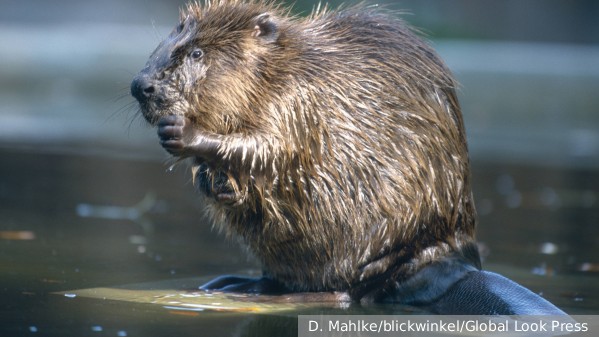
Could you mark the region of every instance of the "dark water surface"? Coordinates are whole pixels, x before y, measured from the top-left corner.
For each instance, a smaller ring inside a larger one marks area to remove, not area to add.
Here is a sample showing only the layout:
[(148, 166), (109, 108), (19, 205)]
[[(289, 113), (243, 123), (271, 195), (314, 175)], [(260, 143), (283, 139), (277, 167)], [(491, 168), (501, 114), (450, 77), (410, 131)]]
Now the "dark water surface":
[[(227, 243), (223, 237), (211, 230), (201, 215), (201, 208), (194, 195), (184, 165), (169, 172), (165, 163), (156, 160), (122, 159), (105, 155), (87, 155), (76, 152), (41, 151), (25, 147), (1, 147), (0, 173), (0, 336), (36, 335), (47, 336), (275, 336), (296, 335), (296, 315), (302, 313), (409, 313), (405, 307), (383, 306), (364, 307), (353, 305), (347, 309), (337, 309), (332, 306), (299, 308), (274, 314), (172, 310), (163, 305), (67, 296), (55, 293), (85, 288), (104, 287), (108, 288), (126, 284), (211, 276), (226, 273), (257, 273), (259, 269), (234, 242)], [(487, 269), (497, 271), (540, 293), (570, 314), (599, 314), (599, 253), (596, 248), (599, 241), (599, 176), (596, 169), (548, 168), (474, 162), (474, 186), (480, 217), (479, 235)]]

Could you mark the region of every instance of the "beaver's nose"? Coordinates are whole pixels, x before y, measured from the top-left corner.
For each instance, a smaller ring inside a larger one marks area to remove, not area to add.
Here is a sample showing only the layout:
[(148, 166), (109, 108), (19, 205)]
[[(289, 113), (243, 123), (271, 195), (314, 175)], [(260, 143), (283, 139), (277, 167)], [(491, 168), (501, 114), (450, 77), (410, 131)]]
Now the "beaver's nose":
[(144, 102), (150, 99), (155, 95), (156, 89), (152, 80), (146, 75), (140, 74), (134, 78), (131, 84), (131, 94), (140, 102)]

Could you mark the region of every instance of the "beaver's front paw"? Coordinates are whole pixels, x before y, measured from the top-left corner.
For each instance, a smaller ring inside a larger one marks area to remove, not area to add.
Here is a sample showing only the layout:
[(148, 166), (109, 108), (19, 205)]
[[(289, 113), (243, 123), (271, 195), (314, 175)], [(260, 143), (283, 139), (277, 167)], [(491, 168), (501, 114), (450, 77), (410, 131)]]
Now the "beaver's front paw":
[(223, 171), (211, 170), (206, 163), (202, 163), (198, 168), (195, 178), (195, 184), (199, 191), (223, 204), (232, 206), (242, 204), (242, 195), (235, 191), (231, 178)]
[(185, 141), (187, 130), (191, 124), (190, 120), (183, 116), (175, 115), (169, 115), (161, 118), (158, 122), (158, 134), (161, 146), (169, 153), (175, 156), (185, 156), (187, 142)]

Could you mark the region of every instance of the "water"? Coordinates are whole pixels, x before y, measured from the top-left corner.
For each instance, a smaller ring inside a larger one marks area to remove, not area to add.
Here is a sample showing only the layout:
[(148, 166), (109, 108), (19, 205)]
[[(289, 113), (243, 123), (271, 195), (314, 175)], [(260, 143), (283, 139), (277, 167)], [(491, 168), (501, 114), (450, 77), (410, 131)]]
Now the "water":
[[(43, 336), (295, 336), (298, 313), (414, 313), (413, 309), (390, 305), (337, 307), (332, 305), (253, 304), (242, 309), (225, 309), (225, 298), (209, 299), (220, 311), (205, 308), (208, 300), (188, 299), (203, 303), (194, 310), (181, 310), (180, 305), (164, 302), (173, 289), (193, 297), (196, 286), (216, 275), (230, 273), (259, 274), (259, 267), (235, 242), (229, 242), (209, 228), (191, 187), (189, 173), (181, 166), (171, 167), (156, 140), (155, 131), (144, 126), (128, 93), (129, 80), (144, 64), (148, 54), (168, 31), (177, 14), (174, 6), (153, 2), (152, 13), (169, 12), (153, 26), (145, 4), (119, 10), (110, 9), (110, 13), (124, 13), (125, 19), (104, 20), (107, 11), (71, 8), (75, 23), (58, 18), (47, 26), (36, 19), (22, 21), (23, 16), (32, 14), (28, 6), (0, 26), (0, 41), (12, 47), (0, 49), (0, 321), (0, 336), (38, 335)], [(473, 164), (473, 183), (480, 221), (478, 232), (485, 268), (498, 272), (538, 292), (570, 314), (597, 314), (599, 310), (599, 169), (599, 104), (596, 47), (565, 45), (521, 45), (450, 41), (435, 45), (458, 77)], [(39, 11), (41, 19), (54, 15), (52, 11)]]
[[(185, 169), (179, 168), (169, 173), (164, 162), (136, 159), (118, 159), (107, 156), (56, 153), (3, 147), (0, 152), (4, 164), (0, 166), (0, 248), (2, 301), (0, 305), (0, 325), (7, 336), (35, 333), (42, 335), (161, 336), (175, 328), (179, 336), (195, 335), (199, 329), (213, 335), (264, 335), (264, 331), (294, 331), (297, 313), (348, 312), (333, 306), (298, 306), (259, 314), (244, 311), (178, 310), (162, 303), (150, 304), (152, 297), (142, 298), (140, 303), (77, 295), (77, 289), (101, 287), (113, 289), (123, 285), (147, 282), (141, 288), (166, 291), (165, 282), (173, 282), (189, 292), (212, 276), (230, 272), (257, 273), (259, 269), (236, 244), (227, 242), (211, 230), (203, 218)], [(599, 204), (597, 171), (589, 169), (552, 169), (537, 167), (474, 163), (474, 185), (480, 212), (479, 238), (486, 256), (485, 267), (501, 273), (539, 292), (569, 313), (597, 313), (599, 306), (597, 277), (599, 269), (596, 247), (599, 234), (597, 225)], [(390, 306), (361, 307), (354, 305), (348, 311), (354, 313), (406, 313), (406, 308)], [(126, 296), (140, 296), (134, 288), (124, 287), (132, 293)], [(183, 286), (179, 280), (194, 278)]]

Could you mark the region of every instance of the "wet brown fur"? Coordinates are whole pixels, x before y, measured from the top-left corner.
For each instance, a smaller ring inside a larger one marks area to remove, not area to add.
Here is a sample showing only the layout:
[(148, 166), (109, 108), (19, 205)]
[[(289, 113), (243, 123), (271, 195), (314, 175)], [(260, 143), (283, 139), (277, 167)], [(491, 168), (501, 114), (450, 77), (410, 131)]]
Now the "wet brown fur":
[(202, 4), (194, 2), (181, 12), (181, 24), (165, 42), (186, 52), (173, 52), (172, 58), (184, 58), (189, 48), (200, 47), (204, 53), (202, 63), (190, 82), (188, 70), (181, 59), (164, 68), (163, 77), (171, 78), (171, 104), (141, 108), (151, 123), (168, 114), (181, 114), (191, 119), (194, 128), (219, 137), (218, 154), (209, 160), (195, 159), (194, 176), (203, 174), (211, 179), (218, 173), (225, 173), (239, 200), (232, 205), (205, 196), (206, 208), (216, 226), (232, 236), (241, 238), (262, 263), (266, 274), (295, 291), (344, 290), (359, 298), (369, 293), (373, 287), (384, 293), (433, 261), (449, 256), (458, 256), (475, 265), (480, 263), (474, 249), (475, 210), (471, 193), (468, 153), (462, 118), (455, 91), (456, 84), (449, 71), (433, 50), (392, 13), (362, 5), (341, 10), (319, 9), (307, 17), (291, 16), (289, 9), (268, 1), (209, 0)]

